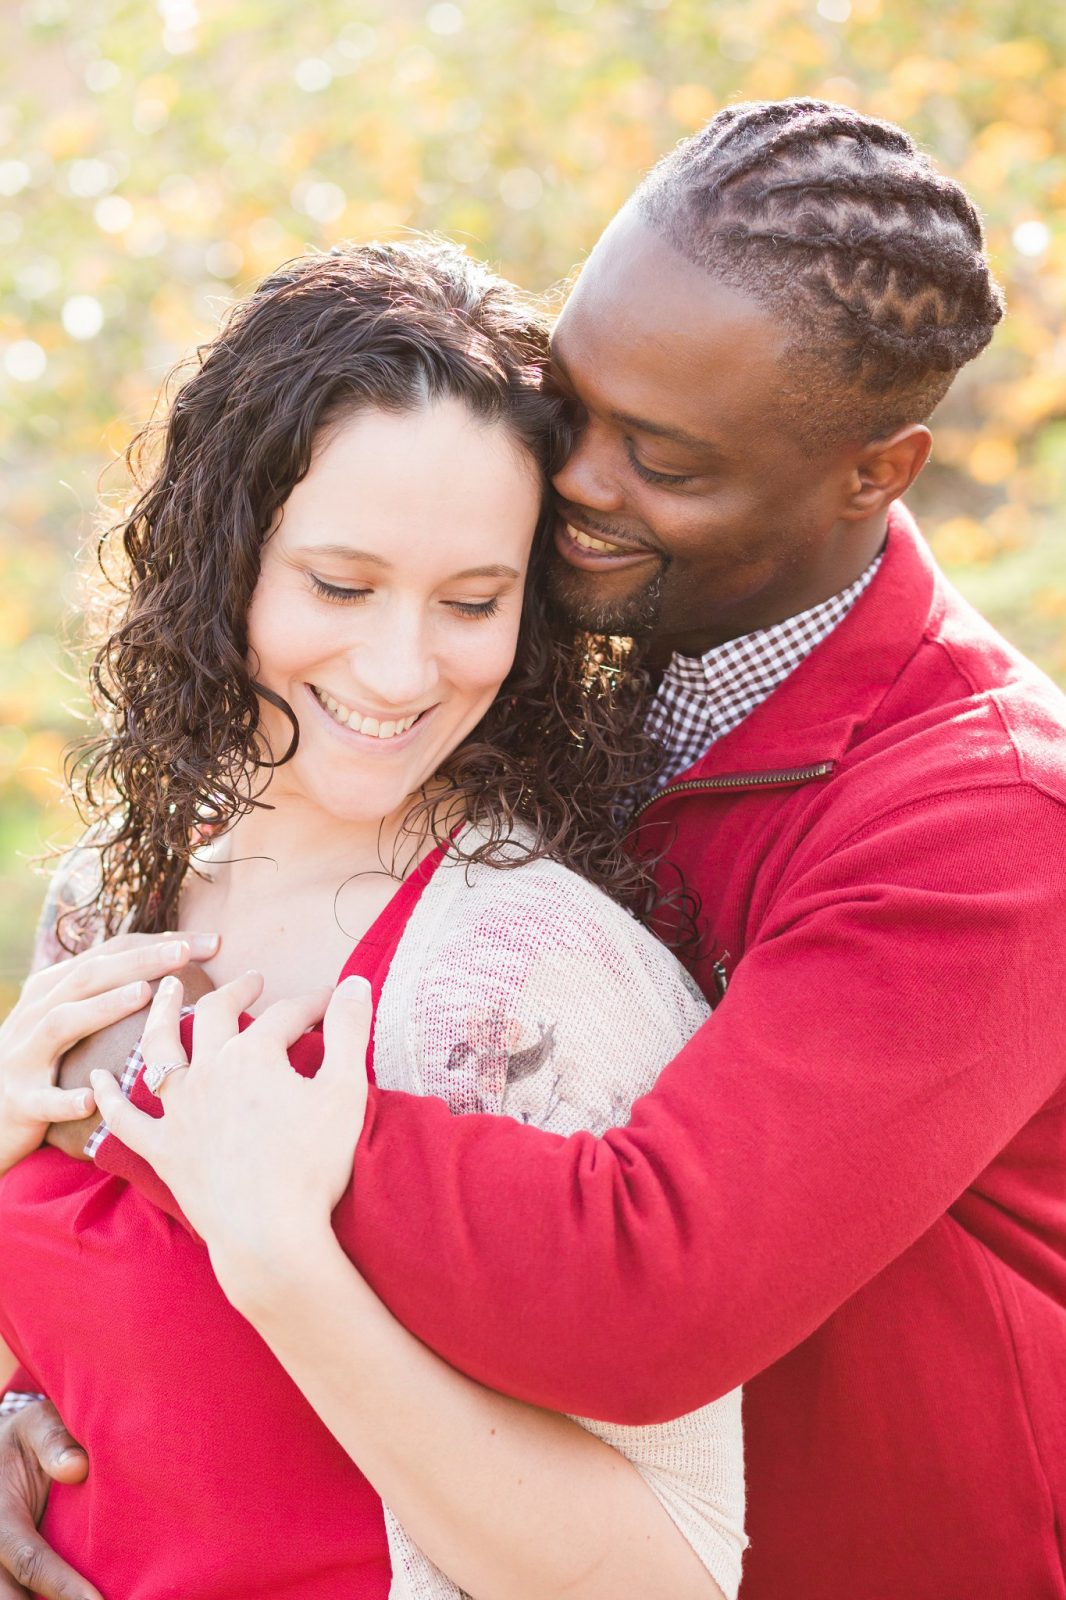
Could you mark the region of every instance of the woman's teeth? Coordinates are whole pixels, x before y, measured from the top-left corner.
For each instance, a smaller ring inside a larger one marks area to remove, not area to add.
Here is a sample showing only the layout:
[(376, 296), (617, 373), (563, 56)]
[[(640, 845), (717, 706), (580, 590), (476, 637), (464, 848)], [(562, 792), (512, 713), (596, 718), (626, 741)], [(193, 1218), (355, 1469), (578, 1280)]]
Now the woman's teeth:
[(581, 547), (594, 552), (609, 553), (625, 553), (624, 547), (617, 544), (598, 539), (571, 525), (567, 525), (567, 531), (573, 541)]
[(389, 739), (406, 732), (418, 719), (419, 713), (397, 721), (366, 717), (348, 708), (327, 693), (312, 685), (315, 696), (331, 715), (334, 720), (364, 735), (381, 739)]

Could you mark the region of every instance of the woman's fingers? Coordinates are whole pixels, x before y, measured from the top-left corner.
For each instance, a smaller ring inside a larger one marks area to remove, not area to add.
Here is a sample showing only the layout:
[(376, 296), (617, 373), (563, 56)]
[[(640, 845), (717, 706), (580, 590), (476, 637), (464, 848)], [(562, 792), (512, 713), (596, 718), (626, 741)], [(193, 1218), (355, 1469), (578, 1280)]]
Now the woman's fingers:
[(274, 1003), (247, 1030), (249, 1044), (253, 1039), (287, 1049), (310, 1027), (322, 1020), (332, 991), (324, 987)]
[(138, 980), (119, 989), (113, 989), (89, 998), (52, 1004), (36, 1024), (34, 1035), (50, 1059), (57, 1060), (75, 1043), (141, 1010), (151, 997), (148, 983)]
[(204, 960), (214, 953), (218, 942), (215, 937), (195, 934), (151, 936), (146, 943), (119, 949), (108, 948), (61, 964), (38, 976), (51, 978), (47, 991), (51, 1002), (83, 999), (117, 988), (133, 981), (151, 982), (188, 964), (190, 960)]
[(28, 1089), (21, 1095), (19, 1109), (26, 1122), (44, 1125), (82, 1120), (91, 1114), (96, 1105), (91, 1089), (66, 1090), (56, 1087)]
[(361, 977), (353, 976), (346, 979), (334, 990), (326, 1010), (323, 1023), (324, 1053), (319, 1075), (365, 1084), (365, 1066), (373, 1015), (370, 984)]
[(214, 1063), (224, 1046), (239, 1032), (239, 1015), (255, 1003), (262, 991), (263, 976), (255, 971), (246, 973), (205, 996), (197, 1003), (193, 1027), (193, 1046), (194, 1060)]
[(165, 1135), (166, 1118), (157, 1119), (142, 1112), (128, 1101), (115, 1081), (105, 1070), (97, 1069), (90, 1075), (97, 1106), (108, 1129), (123, 1144), (157, 1168)]
[(180, 1038), (180, 1019), (184, 992), (182, 982), (172, 975), (162, 980), (150, 1007), (142, 1034), (140, 1049), (145, 1064), (147, 1084), (162, 1100), (165, 1086), (172, 1076), (183, 1075), (188, 1069), (188, 1060)]

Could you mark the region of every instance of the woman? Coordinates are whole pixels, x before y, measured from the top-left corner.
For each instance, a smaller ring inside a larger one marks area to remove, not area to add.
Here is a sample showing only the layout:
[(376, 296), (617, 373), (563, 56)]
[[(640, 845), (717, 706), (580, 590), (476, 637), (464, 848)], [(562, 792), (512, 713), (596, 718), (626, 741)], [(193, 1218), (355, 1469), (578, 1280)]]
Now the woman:
[[(456, 1111), (508, 1112), (562, 1132), (617, 1123), (706, 1014), (683, 970), (629, 912), (649, 909), (650, 869), (622, 851), (612, 809), (651, 769), (639, 680), (609, 653), (553, 632), (544, 604), (545, 480), (563, 436), (558, 402), (544, 389), (544, 329), (508, 287), (445, 246), (363, 249), (291, 264), (238, 309), (173, 403), (158, 470), (123, 527), (129, 593), (96, 661), (95, 681), (109, 722), (83, 768), (99, 875), (87, 896), (65, 881), (57, 895), (57, 933), (74, 945), (123, 927), (179, 930), (168, 956), (148, 939), (137, 958), (177, 966), (202, 927), (219, 936), (205, 967), (217, 987), (179, 1034), (180, 984), (162, 984), (143, 1043), (149, 1071), (133, 1092), (147, 1119), (98, 1082), (101, 1109), (172, 1187), (168, 1195), (130, 1157), (117, 1160), (145, 1192), (44, 1149), (25, 1157), (56, 1108), (55, 1055), (108, 985), (119, 951), (84, 951), (39, 973), (6, 1026), (0, 1065), (9, 1106), (0, 1197), (0, 1331), (90, 1452), (88, 1484), (54, 1491), (45, 1527), (52, 1544), (107, 1590), (125, 1595), (449, 1595), (734, 1596), (742, 1547), (739, 1395), (660, 1428), (621, 1429), (552, 1416), (479, 1388), (424, 1351), (375, 1299), (340, 1249), (330, 1218), (347, 1185), (361, 1122), (370, 991), (377, 1005), (372, 1069), (385, 1087), (442, 1094)], [(158, 1467), (145, 1445), (178, 1426), (173, 1458)]]

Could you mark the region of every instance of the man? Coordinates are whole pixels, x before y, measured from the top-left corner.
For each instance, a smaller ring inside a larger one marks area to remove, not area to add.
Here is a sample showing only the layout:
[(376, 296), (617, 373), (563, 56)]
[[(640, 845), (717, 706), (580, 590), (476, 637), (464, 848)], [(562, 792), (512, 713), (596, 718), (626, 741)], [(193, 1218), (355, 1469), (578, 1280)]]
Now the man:
[[(1066, 1595), (1062, 1533), (1066, 1496), (1066, 980), (1066, 705), (1051, 685), (998, 638), (942, 579), (898, 501), (923, 466), (931, 441), (924, 422), (960, 367), (985, 346), (1001, 313), (973, 207), (896, 129), (840, 107), (796, 101), (729, 108), (659, 165), (599, 241), (557, 325), (556, 363), (582, 414), (582, 435), (556, 482), (563, 507), (557, 598), (594, 628), (644, 633), (662, 678), (652, 720), (669, 745), (665, 785), (639, 809), (635, 848), (662, 843), (701, 900), (706, 939), (696, 972), (717, 1010), (620, 1131), (563, 1141), (500, 1118), (450, 1117), (439, 1103), (373, 1092), (353, 1185), (335, 1220), (346, 1248), (378, 1293), (417, 1335), (483, 1383), (557, 1409), (635, 1423), (676, 1415), (744, 1382), (751, 1539), (742, 1600), (1049, 1600)], [(114, 1136), (97, 1159), (169, 1203)], [(28, 1524), (41, 1474), (0, 1516), (38, 1556)], [(14, 1424), (7, 1461), (53, 1421), (37, 1406)]]

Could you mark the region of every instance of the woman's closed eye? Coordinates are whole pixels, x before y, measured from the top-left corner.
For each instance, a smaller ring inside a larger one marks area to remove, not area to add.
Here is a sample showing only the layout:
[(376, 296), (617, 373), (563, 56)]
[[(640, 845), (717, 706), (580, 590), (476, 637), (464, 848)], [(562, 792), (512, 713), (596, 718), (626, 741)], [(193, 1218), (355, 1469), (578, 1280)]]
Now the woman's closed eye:
[(357, 588), (335, 585), (320, 578), (312, 572), (308, 574), (314, 592), (323, 598), (335, 603), (357, 603), (365, 599), (372, 591), (364, 588)]
[(487, 618), (496, 614), (499, 609), (499, 596), (495, 596), (479, 602), (454, 600), (445, 602), (457, 615), (469, 618)]
[[(374, 591), (370, 589), (335, 585), (310, 572), (309, 577), (315, 593), (333, 604), (357, 604), (363, 602)], [(447, 600), (443, 602), (452, 612), (461, 617), (474, 619), (491, 617), (499, 611), (499, 595), (480, 601)]]

